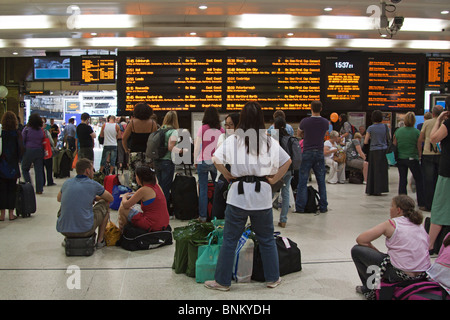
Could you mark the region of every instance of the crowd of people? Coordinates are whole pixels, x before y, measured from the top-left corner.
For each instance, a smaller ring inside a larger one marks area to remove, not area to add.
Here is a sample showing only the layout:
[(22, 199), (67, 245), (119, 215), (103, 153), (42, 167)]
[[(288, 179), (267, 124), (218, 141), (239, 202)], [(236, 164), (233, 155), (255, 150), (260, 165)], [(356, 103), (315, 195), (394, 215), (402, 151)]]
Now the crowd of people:
[[(193, 140), (193, 161), (198, 173), (199, 221), (204, 222), (208, 217), (208, 181), (215, 181), (219, 173), (230, 185), (226, 201), (224, 239), (217, 265), (215, 280), (206, 282), (207, 288), (225, 291), (230, 289), (234, 250), (249, 217), (259, 242), (267, 286), (273, 288), (281, 284), (275, 243), (273, 239), (273, 187), (279, 180), (284, 181), (280, 193), (282, 204), (278, 226), (286, 227), (291, 187), (296, 189), (295, 212), (304, 213), (307, 200), (307, 185), (312, 171), (317, 181), (319, 197), (318, 209), (322, 214), (328, 211), (327, 184), (343, 184), (346, 180), (346, 167), (362, 172), (366, 195), (376, 196), (389, 191), (387, 149), (391, 144), (396, 146), (396, 165), (399, 175), (398, 197), (392, 200), (390, 219), (358, 236), (352, 255), (363, 285), (356, 290), (367, 294), (365, 267), (383, 263), (390, 265), (384, 275), (396, 280), (400, 269), (403, 278), (425, 276), (430, 266), (429, 256), (442, 226), (450, 225), (450, 202), (444, 191), (450, 190), (450, 148), (448, 111), (436, 105), (432, 110), (432, 118), (425, 121), (420, 132), (415, 126), (415, 115), (411, 112), (406, 114), (403, 127), (396, 129), (392, 136), (390, 128), (383, 122), (382, 113), (377, 110), (372, 112), (371, 125), (356, 132), (344, 113), (339, 116), (339, 121), (330, 129), (331, 122), (321, 115), (323, 107), (321, 101), (312, 101), (311, 114), (299, 123), (297, 134), (302, 151), (302, 159), (299, 171), (289, 170), (291, 163), (289, 151), (282, 148), (279, 142), (285, 136), (294, 136), (294, 129), (286, 121), (284, 113), (279, 110), (275, 112), (273, 125), (266, 130), (262, 108), (257, 102), (248, 102), (239, 113), (227, 115), (223, 129), (217, 108), (207, 108)], [(192, 151), (179, 145), (181, 131), (176, 111), (167, 112), (160, 127), (154, 118), (152, 109), (145, 103), (138, 103), (130, 121), (110, 116), (102, 127), (98, 138), (102, 140), (103, 148), (100, 170), (104, 171), (108, 161), (110, 174), (121, 168), (129, 170), (131, 192), (126, 194), (119, 209), (119, 224), (121, 230), (127, 222), (145, 230), (161, 231), (168, 226), (170, 193), (175, 171), (174, 158)], [(64, 144), (78, 155), (75, 177), (64, 182), (56, 200), (61, 201), (61, 209), (58, 215), (57, 230), (66, 236), (83, 237), (98, 230), (97, 247), (105, 246), (104, 236), (112, 195), (100, 184), (92, 180), (95, 140), (97, 136), (89, 123), (90, 115), (83, 112), (78, 127), (70, 120), (64, 131)], [(19, 163), (26, 182), (31, 182), (30, 167), (34, 165), (36, 194), (41, 194), (45, 183), (44, 167), (47, 171), (47, 185), (52, 185), (51, 164), (45, 160), (42, 141), (45, 136), (56, 146), (58, 134), (52, 123), (47, 130), (44, 120), (37, 113), (33, 113), (22, 131), (18, 130), (17, 118), (13, 112), (6, 112), (2, 119), (3, 152), (0, 161), (0, 189), (1, 221), (8, 208), (10, 221), (15, 219), (11, 190), (20, 176)], [(147, 142), (151, 133), (164, 130), (165, 153), (157, 159), (149, 159), (146, 155)], [(432, 212), (429, 235), (420, 227), (424, 216), (416, 209), (416, 201), (407, 196), (408, 170), (413, 174), (418, 209)], [(387, 237), (388, 254), (382, 254), (370, 243), (383, 235)], [(404, 250), (414, 251), (413, 258), (405, 261)], [(81, 195), (75, 199), (67, 195), (75, 193)], [(438, 277), (435, 266), (434, 278)]]

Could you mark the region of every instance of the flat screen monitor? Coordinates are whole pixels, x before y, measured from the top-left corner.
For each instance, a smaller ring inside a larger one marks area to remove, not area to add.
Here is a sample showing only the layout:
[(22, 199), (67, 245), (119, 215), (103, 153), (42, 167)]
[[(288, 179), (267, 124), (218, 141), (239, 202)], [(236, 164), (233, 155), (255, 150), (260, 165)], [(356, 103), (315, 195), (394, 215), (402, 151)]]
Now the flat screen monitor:
[(71, 80), (71, 63), (70, 58), (66, 57), (41, 57), (37, 58), (34, 58), (34, 80)]

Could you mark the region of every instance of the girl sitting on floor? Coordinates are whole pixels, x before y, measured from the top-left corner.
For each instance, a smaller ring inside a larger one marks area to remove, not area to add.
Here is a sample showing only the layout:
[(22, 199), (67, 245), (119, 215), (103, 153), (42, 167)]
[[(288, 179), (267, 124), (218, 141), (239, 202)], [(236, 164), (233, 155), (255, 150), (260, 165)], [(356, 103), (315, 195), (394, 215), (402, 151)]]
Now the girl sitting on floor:
[[(145, 166), (138, 166), (135, 171), (137, 184), (141, 186), (136, 192), (128, 193), (124, 194), (119, 211), (119, 227), (122, 231), (125, 225), (129, 222), (134, 226), (149, 231), (158, 231), (162, 230), (169, 225), (169, 216), (165, 198), (161, 188), (157, 182), (155, 172), (152, 168)], [(140, 211), (133, 206), (140, 202)]]
[[(429, 236), (422, 225), (423, 217), (422, 213), (415, 210), (415, 201), (410, 197), (406, 195), (400, 195), (393, 198), (390, 210), (390, 219), (364, 232), (358, 236), (356, 240), (357, 244), (352, 248), (351, 253), (360, 278), (362, 282), (362, 286), (356, 287), (356, 291), (363, 294), (368, 298), (375, 288), (371, 288), (372, 283), (368, 283), (373, 276), (373, 272), (368, 271), (370, 266), (375, 266), (380, 268), (380, 275), (383, 280), (390, 283), (413, 279), (426, 278), (426, 271), (430, 266), (430, 258), (428, 249), (429, 243)], [(381, 252), (371, 244), (372, 242), (383, 235), (386, 237), (387, 254)]]

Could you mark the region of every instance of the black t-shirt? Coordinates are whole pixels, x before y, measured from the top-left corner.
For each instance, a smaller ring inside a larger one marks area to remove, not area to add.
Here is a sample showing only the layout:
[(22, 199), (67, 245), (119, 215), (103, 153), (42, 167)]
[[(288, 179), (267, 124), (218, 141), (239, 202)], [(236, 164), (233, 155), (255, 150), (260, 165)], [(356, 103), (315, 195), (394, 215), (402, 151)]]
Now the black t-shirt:
[(57, 124), (53, 124), (52, 126), (51, 124), (51, 134), (52, 138), (57, 138), (58, 136), (58, 134), (59, 128)]
[(441, 151), (440, 163), (439, 168), (439, 175), (450, 178), (450, 119), (446, 119), (443, 123), (447, 128), (448, 133), (447, 137), (443, 139), (440, 143)]
[(76, 131), (79, 143), (80, 148), (85, 147), (91, 147), (91, 149), (94, 145), (93, 142), (93, 137), (92, 139), (91, 133), (93, 133), (93, 130), (91, 126), (84, 123), (80, 123), (77, 127)]

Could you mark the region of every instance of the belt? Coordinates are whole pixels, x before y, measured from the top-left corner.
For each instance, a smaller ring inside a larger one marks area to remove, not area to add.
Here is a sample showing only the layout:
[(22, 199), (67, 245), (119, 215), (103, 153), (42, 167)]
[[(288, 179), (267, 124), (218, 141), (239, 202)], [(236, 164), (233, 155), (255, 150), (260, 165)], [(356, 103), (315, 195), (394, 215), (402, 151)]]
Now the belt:
[(244, 183), (256, 183), (255, 188), (255, 192), (260, 192), (261, 186), (261, 181), (263, 182), (267, 182), (267, 180), (265, 176), (261, 177), (255, 176), (243, 176), (238, 178), (235, 180), (239, 181), (238, 186), (238, 194), (244, 194), (243, 182)]

